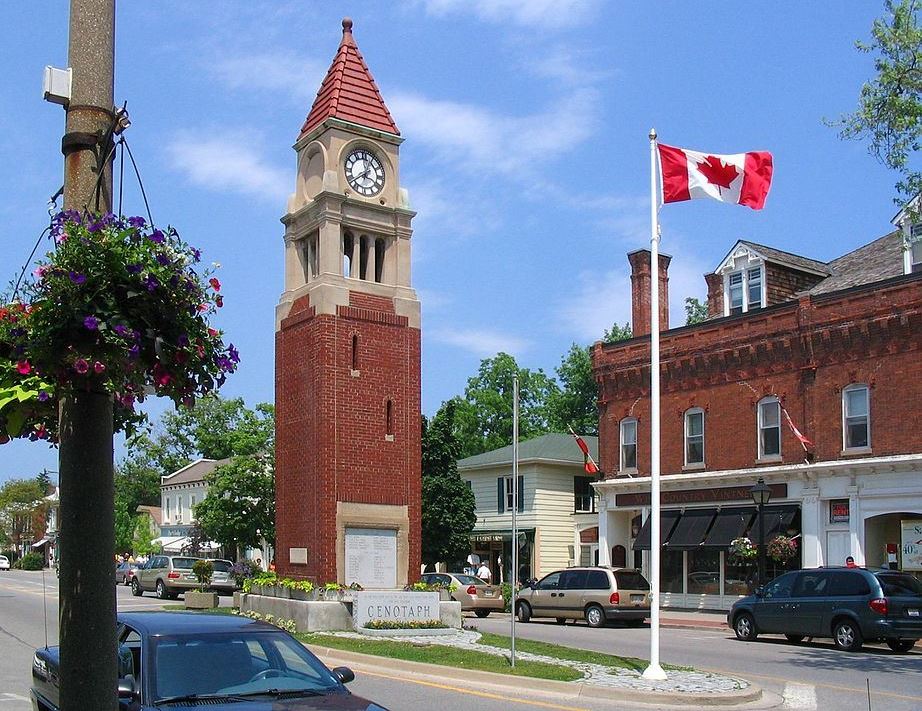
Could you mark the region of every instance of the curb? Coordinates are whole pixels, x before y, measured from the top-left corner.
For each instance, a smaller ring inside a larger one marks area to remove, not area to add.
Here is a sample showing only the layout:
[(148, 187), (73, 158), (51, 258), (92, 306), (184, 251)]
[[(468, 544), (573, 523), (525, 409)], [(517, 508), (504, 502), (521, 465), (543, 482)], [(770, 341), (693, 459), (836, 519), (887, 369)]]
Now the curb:
[(443, 683), (447, 680), (462, 682), (467, 686), (473, 684), (486, 685), (507, 691), (514, 690), (555, 696), (559, 698), (606, 700), (617, 702), (633, 702), (643, 704), (664, 704), (694, 707), (713, 706), (731, 707), (757, 701), (762, 698), (762, 689), (750, 682), (748, 688), (722, 693), (688, 693), (645, 691), (598, 686), (577, 682), (565, 682), (527, 677), (519, 677), (477, 670), (459, 669), (453, 667), (400, 660), (327, 648), (315, 645), (305, 645), (328, 666), (350, 666), (354, 671), (376, 673), (387, 672), (395, 676), (413, 679), (423, 678), (431, 683)]

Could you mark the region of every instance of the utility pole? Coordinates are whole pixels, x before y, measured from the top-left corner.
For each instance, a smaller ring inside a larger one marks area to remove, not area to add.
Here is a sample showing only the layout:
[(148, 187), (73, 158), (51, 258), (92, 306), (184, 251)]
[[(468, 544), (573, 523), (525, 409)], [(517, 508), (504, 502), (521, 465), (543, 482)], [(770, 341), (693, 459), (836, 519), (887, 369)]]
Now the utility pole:
[[(116, 608), (113, 555), (114, 537), (113, 396), (91, 381), (88, 390), (61, 391), (59, 417), (60, 557), (60, 685), (61, 711), (117, 711)], [(64, 209), (106, 212), (111, 211), (112, 179), (109, 161), (114, 120), (114, 62), (115, 0), (70, 0), (69, 63), (74, 75), (62, 146), (64, 157)]]

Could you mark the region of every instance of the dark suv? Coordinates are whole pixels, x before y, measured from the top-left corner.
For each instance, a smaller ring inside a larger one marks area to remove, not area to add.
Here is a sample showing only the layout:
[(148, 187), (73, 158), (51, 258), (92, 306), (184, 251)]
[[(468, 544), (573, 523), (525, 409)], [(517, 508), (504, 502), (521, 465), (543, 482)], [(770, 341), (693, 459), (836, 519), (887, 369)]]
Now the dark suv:
[(782, 634), (790, 641), (796, 643), (807, 637), (831, 637), (839, 649), (857, 652), (865, 641), (882, 640), (895, 652), (908, 652), (922, 636), (922, 583), (910, 574), (888, 570), (871, 571), (861, 568), (820, 568), (785, 573), (751, 595), (736, 601), (728, 614), (728, 623), (740, 640), (752, 641), (761, 633)]

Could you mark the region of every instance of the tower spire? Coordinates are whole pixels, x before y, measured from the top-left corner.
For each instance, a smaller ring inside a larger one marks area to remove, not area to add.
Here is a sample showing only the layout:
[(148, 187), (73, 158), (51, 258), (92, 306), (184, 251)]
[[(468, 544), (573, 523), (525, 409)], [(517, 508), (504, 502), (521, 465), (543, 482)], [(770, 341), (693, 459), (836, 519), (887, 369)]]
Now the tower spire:
[(336, 55), (319, 90), (300, 133), (300, 137), (310, 132), (329, 118), (334, 118), (395, 135), (400, 133), (358, 48), (352, 33), (353, 21), (347, 17), (342, 20), (343, 36)]

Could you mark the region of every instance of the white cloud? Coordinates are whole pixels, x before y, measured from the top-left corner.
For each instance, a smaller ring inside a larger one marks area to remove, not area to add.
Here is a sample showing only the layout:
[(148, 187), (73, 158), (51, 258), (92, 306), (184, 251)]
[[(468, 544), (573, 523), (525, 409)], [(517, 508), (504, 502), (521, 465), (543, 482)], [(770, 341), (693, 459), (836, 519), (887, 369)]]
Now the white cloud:
[(323, 63), (291, 52), (247, 53), (230, 55), (225, 52), (207, 63), (208, 70), (220, 81), (230, 89), (250, 92), (256, 89), (288, 94), (293, 100), (301, 104), (312, 100), (325, 75), (327, 67)]
[[(506, 116), (477, 105), (431, 99), (414, 93), (396, 93), (388, 101), (393, 114), (399, 117), (402, 131), (436, 152), (438, 158), (450, 167), (460, 165), (468, 171), (479, 173), (502, 173), (526, 182), (538, 180), (537, 165), (568, 151), (590, 136), (595, 126), (597, 92), (590, 88), (581, 88), (555, 100), (553, 107), (543, 112), (521, 117)], [(573, 123), (574, 114), (581, 117), (579, 122)]]
[(428, 335), (438, 342), (464, 349), (480, 357), (489, 357), (501, 352), (517, 355), (525, 351), (531, 346), (527, 340), (512, 335), (488, 330), (463, 329), (455, 328), (436, 328), (428, 332)]
[(183, 173), (194, 184), (210, 189), (224, 189), (270, 201), (276, 204), (282, 204), (293, 187), (291, 174), (267, 163), (264, 157), (255, 150), (252, 131), (244, 132), (225, 131), (217, 134), (213, 133), (204, 138), (183, 132), (166, 146), (166, 152), (174, 168)]
[(508, 22), (525, 27), (546, 30), (553, 30), (567, 28), (579, 25), (585, 22), (596, 13), (599, 6), (598, 0), (420, 0), (429, 14), (441, 17), (452, 14), (471, 13), (479, 19), (486, 22)]

